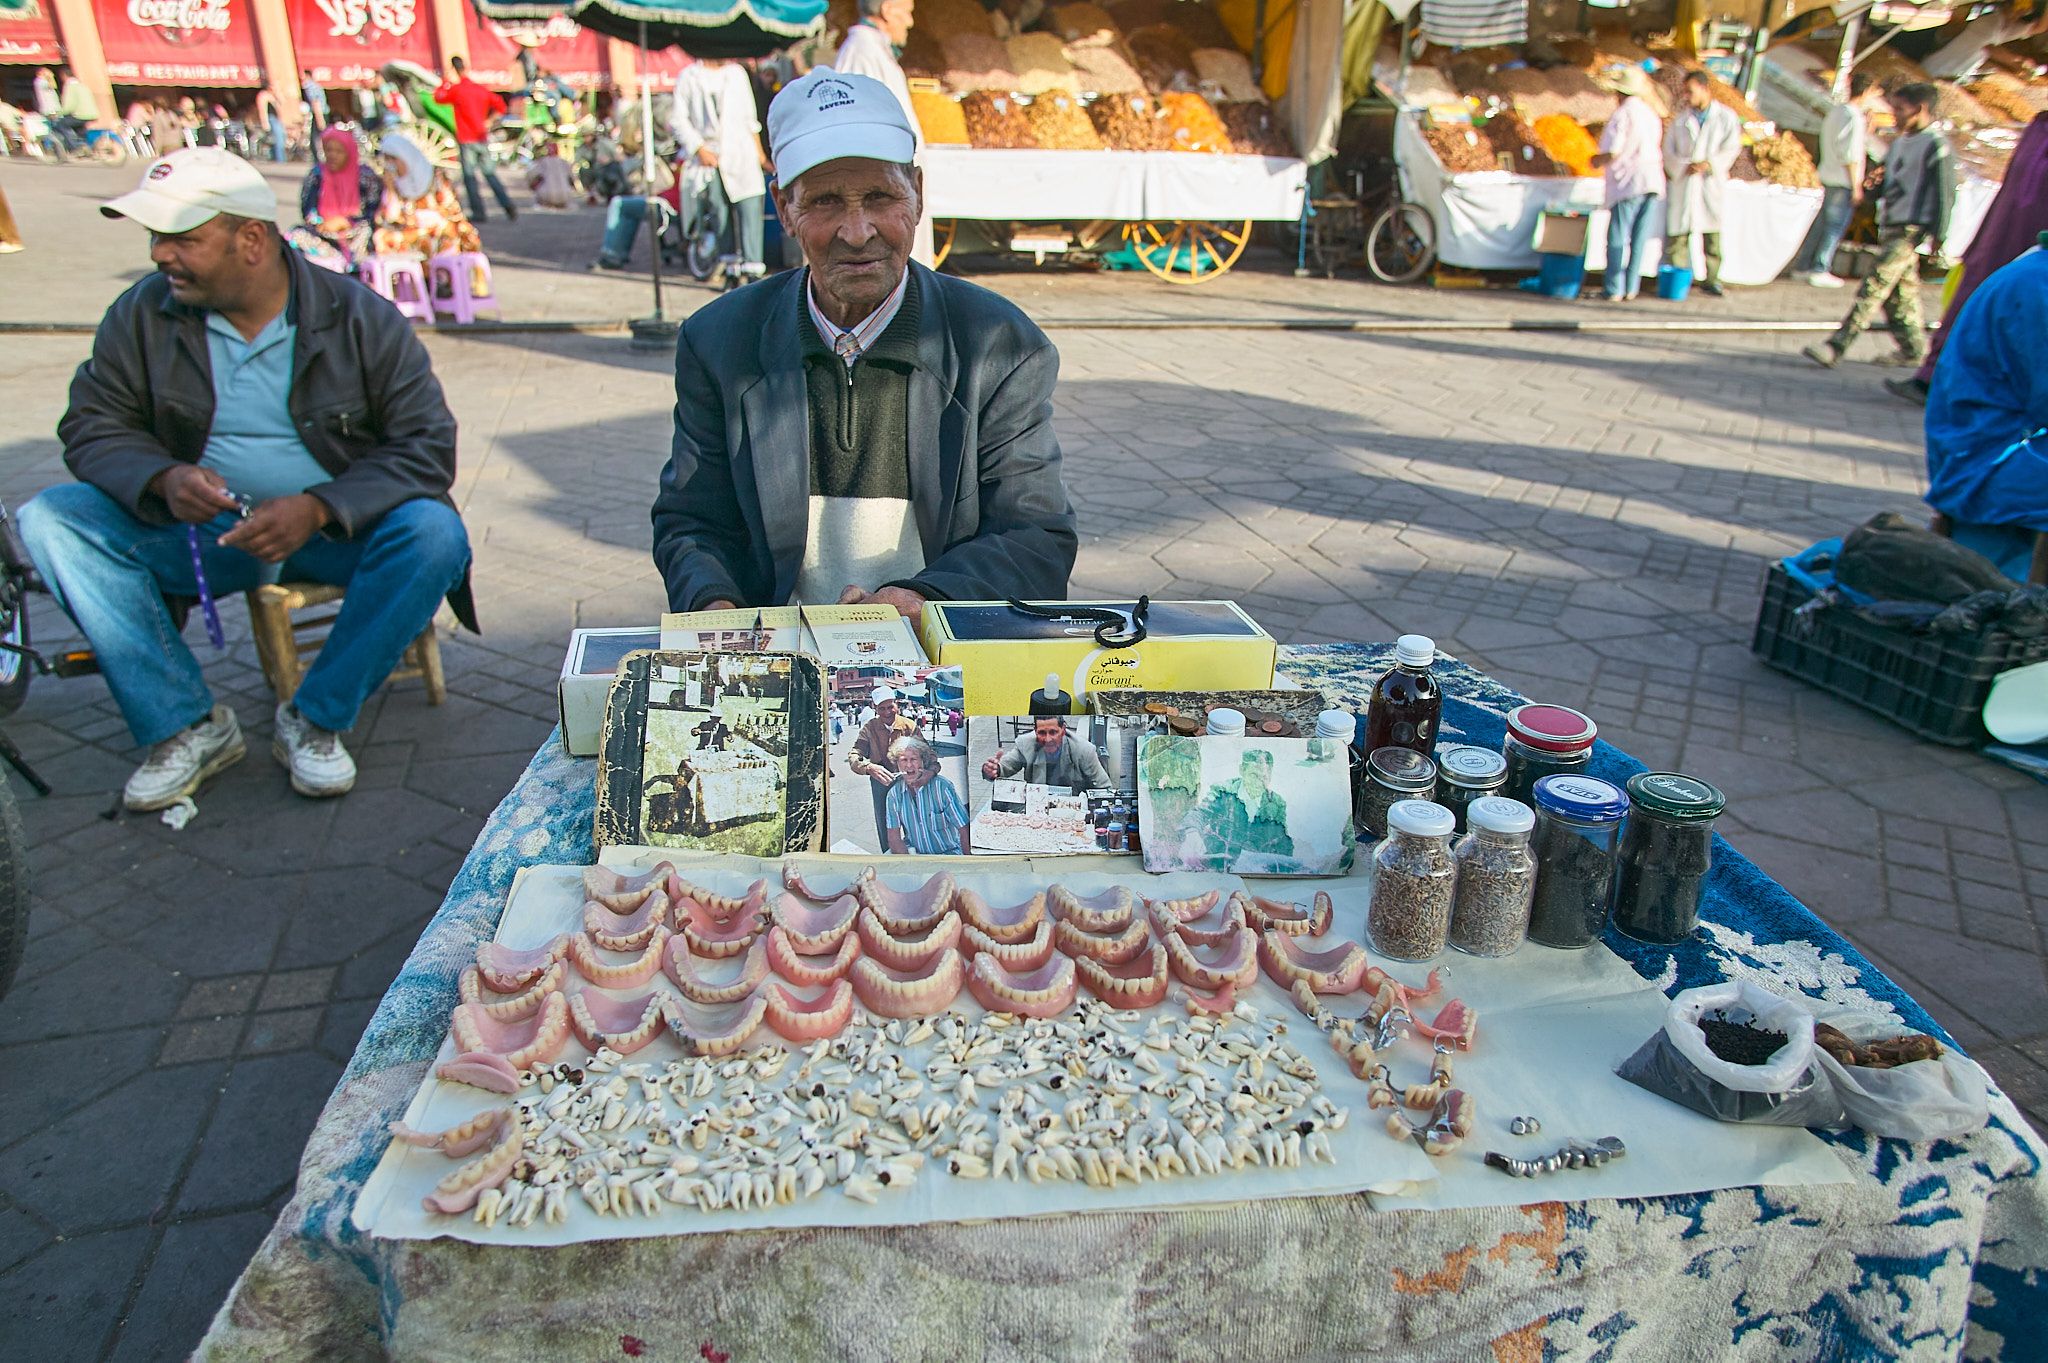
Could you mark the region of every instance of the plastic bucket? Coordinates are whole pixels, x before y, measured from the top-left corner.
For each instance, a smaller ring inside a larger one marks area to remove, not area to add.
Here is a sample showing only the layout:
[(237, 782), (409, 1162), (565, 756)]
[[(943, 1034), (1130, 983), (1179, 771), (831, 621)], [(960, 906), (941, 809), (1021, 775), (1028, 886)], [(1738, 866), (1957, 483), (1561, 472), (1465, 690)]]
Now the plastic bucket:
[(1693, 274), (1689, 268), (1666, 265), (1659, 268), (1657, 279), (1657, 294), (1660, 299), (1668, 301), (1682, 301), (1688, 296), (1693, 280)]
[(1540, 258), (1541, 262), (1536, 291), (1551, 297), (1563, 299), (1574, 299), (1579, 295), (1586, 274), (1583, 256), (1558, 253), (1543, 253)]

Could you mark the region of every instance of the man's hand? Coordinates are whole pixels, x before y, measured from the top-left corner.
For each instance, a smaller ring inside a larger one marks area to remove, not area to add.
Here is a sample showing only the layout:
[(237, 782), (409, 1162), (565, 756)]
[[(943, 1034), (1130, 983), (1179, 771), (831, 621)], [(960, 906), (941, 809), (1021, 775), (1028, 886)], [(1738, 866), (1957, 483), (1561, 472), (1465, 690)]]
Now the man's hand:
[(1592, 168), (1599, 169), (1603, 168), (1611, 162), (1613, 158), (1612, 152), (1598, 152), (1590, 158), (1589, 163)]
[(884, 604), (892, 607), (914, 624), (919, 621), (927, 599), (915, 592), (901, 587), (882, 587), (871, 593), (849, 584), (842, 593), (837, 604)]
[(985, 779), (990, 780), (1000, 779), (1000, 767), (999, 758), (991, 757), (982, 764), (982, 773)]
[(1688, 166), (1688, 173), (1698, 175), (1707, 175), (1711, 173), (1711, 167), (1709, 163), (1704, 161), (1695, 161)]
[(710, 602), (700, 609), (707, 611), (736, 609), (736, 603), (722, 598)]
[(707, 143), (700, 146), (695, 155), (698, 162), (703, 166), (714, 168), (718, 166), (719, 160), (717, 153)]
[(221, 477), (213, 471), (193, 464), (177, 463), (155, 476), (147, 488), (167, 503), (174, 518), (185, 523), (202, 524), (212, 520), (222, 512), (235, 509), (236, 503)]
[(303, 493), (263, 502), (248, 519), (220, 538), (219, 544), (240, 549), (266, 563), (281, 563), (301, 547), (331, 519), (331, 513), (318, 498)]
[(871, 765), (866, 773), (875, 783), (884, 787), (888, 787), (896, 781), (898, 773), (887, 768), (876, 765)]

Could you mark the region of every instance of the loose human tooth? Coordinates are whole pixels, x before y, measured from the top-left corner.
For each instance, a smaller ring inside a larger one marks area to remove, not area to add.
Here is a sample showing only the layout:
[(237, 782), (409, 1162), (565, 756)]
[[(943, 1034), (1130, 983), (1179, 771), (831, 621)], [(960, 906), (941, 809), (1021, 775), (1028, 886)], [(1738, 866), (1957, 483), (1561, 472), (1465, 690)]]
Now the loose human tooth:
[(844, 1195), (855, 1200), (871, 1205), (878, 1203), (881, 1186), (874, 1178), (863, 1175), (846, 1179), (841, 1189)]

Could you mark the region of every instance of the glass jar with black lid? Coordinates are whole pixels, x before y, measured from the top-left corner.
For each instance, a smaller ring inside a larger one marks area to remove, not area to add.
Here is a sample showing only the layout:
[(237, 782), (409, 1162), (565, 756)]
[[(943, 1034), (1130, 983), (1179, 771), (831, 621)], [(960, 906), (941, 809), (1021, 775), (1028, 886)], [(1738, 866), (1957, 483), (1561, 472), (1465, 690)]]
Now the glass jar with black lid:
[(1360, 835), (1379, 839), (1387, 834), (1387, 812), (1393, 804), (1404, 799), (1433, 801), (1437, 783), (1437, 766), (1432, 760), (1408, 748), (1389, 746), (1374, 751), (1367, 756), (1355, 814)]
[(1506, 778), (1498, 794), (1532, 805), (1535, 783), (1546, 776), (1582, 773), (1590, 762), (1598, 729), (1588, 716), (1566, 707), (1543, 704), (1525, 704), (1508, 713), (1502, 753), (1506, 764)]
[(1447, 746), (1439, 749), (1436, 755), (1439, 770), (1438, 803), (1452, 811), (1459, 834), (1468, 829), (1468, 807), (1474, 800), (1498, 794), (1506, 778), (1507, 766), (1504, 756), (1486, 749), (1470, 746)]
[(1632, 806), (1621, 841), (1619, 877), (1613, 922), (1618, 931), (1647, 943), (1670, 944), (1685, 940), (1694, 930), (1712, 861), (1713, 824), (1725, 808), (1726, 796), (1710, 783), (1678, 773), (1644, 772), (1626, 782)]

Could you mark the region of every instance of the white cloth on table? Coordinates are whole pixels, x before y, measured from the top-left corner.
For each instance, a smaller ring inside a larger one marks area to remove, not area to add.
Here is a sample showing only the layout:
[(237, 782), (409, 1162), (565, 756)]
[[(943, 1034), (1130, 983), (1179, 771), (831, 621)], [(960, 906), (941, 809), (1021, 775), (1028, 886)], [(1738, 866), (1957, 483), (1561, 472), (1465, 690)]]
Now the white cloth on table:
[[(864, 75), (883, 82), (900, 102), (916, 136), (917, 162), (922, 167), (925, 143), (918, 123), (905, 76), (887, 36), (870, 24), (863, 22), (851, 26), (836, 55), (832, 66), (840, 72)], [(930, 212), (920, 214), (911, 257), (930, 268), (934, 265), (935, 251)]]
[[(1681, 109), (1672, 119), (1663, 141), (1664, 169), (1671, 185), (1667, 203), (1667, 236), (1686, 236), (1695, 231), (1720, 232), (1729, 173), (1741, 150), (1741, 122), (1733, 110), (1714, 102), (1702, 113), (1689, 108)], [(1704, 175), (1689, 173), (1688, 168), (1699, 161), (1707, 163), (1710, 171)]]

